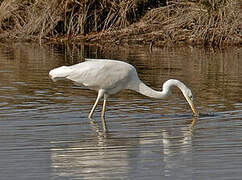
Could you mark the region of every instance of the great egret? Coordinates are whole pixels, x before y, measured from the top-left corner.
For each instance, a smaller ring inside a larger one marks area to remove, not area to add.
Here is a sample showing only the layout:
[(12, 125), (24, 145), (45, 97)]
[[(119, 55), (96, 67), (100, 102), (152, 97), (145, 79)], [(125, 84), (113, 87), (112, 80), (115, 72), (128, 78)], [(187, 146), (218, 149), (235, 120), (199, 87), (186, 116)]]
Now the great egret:
[(166, 81), (163, 85), (163, 91), (157, 91), (152, 89), (143, 83), (139, 78), (135, 67), (127, 63), (121, 61), (104, 59), (86, 59), (86, 61), (81, 63), (76, 64), (71, 66), (62, 66), (54, 69), (49, 72), (49, 75), (54, 82), (61, 79), (67, 79), (73, 81), (75, 84), (88, 87), (90, 89), (98, 91), (98, 95), (96, 100), (89, 114), (89, 119), (91, 119), (94, 111), (98, 103), (102, 97), (104, 97), (103, 106), (101, 116), (104, 130), (106, 130), (105, 115), (105, 111), (107, 99), (110, 95), (118, 93), (124, 89), (128, 89), (133, 90), (148, 97), (160, 99), (167, 98), (171, 93), (171, 87), (174, 86), (178, 87), (180, 89), (191, 108), (195, 116), (197, 116), (198, 112), (193, 102), (193, 96), (191, 90), (185, 85), (181, 81), (174, 79), (170, 79)]

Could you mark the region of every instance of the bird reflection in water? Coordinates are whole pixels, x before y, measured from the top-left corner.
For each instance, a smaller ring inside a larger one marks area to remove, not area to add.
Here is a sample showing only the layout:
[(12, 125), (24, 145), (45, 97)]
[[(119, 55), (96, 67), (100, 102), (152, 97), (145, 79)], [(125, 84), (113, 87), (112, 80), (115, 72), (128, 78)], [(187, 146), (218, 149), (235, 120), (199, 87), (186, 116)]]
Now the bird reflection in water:
[(100, 131), (99, 125), (92, 119), (90, 121), (93, 129), (97, 135), (92, 137), (81, 139), (78, 143), (78, 141), (67, 143), (65, 148), (61, 142), (52, 142), (52, 144), (57, 147), (51, 149), (51, 161), (53, 169), (53, 176), (68, 177), (87, 179), (95, 179), (101, 177), (105, 179), (113, 177), (112, 174), (119, 177), (124, 176), (121, 174), (128, 174), (129, 168), (129, 161), (128, 161), (134, 152), (126, 150), (131, 142), (134, 146), (138, 146), (138, 141), (129, 141), (128, 139), (124, 139), (120, 138), (118, 142), (112, 139), (112, 133)]
[[(167, 176), (176, 169), (186, 164), (192, 158), (189, 152), (192, 150), (192, 136), (197, 119), (198, 118), (194, 118), (192, 123), (181, 125), (181, 127), (172, 128), (163, 128), (159, 131), (152, 129), (146, 131), (137, 129), (133, 133), (127, 134), (122, 131), (118, 132), (103, 132), (102, 129), (93, 119), (90, 121), (95, 135), (86, 137), (81, 135), (79, 139), (73, 139), (73, 142), (68, 142), (65, 144), (61, 141), (52, 142), (53, 145), (51, 151), (51, 161), (53, 169), (53, 176), (69, 177), (87, 179), (100, 177), (104, 179), (110, 179), (114, 176), (118, 178), (131, 178), (132, 180), (133, 175), (138, 174), (145, 176), (152, 168), (156, 167), (165, 171), (160, 173)], [(150, 165), (151, 159), (157, 159), (151, 163)], [(141, 167), (147, 167), (144, 169)]]
[(177, 173), (182, 170), (180, 169), (184, 170), (183, 175), (184, 174), (185, 176), (186, 172), (191, 170), (185, 168), (185, 171), (184, 169), (184, 167), (189, 166), (189, 163), (192, 162), (192, 152), (191, 154), (192, 148), (192, 137), (195, 130), (195, 126), (197, 122), (197, 117), (194, 117), (192, 121), (189, 126), (185, 126), (180, 128), (180, 131), (173, 134), (174, 132), (172, 131), (168, 131), (167, 129), (163, 129), (162, 132), (163, 152), (163, 160), (165, 164), (164, 171), (164, 176), (169, 176), (176, 177), (176, 173)]

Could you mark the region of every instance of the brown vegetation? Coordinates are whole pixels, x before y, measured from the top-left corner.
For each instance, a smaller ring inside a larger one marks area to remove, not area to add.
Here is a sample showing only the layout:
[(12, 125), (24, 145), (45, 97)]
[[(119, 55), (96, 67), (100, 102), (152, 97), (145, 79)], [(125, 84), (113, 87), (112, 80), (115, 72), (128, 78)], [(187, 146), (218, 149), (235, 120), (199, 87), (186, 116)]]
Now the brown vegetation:
[(162, 46), (170, 44), (189, 44), (211, 46), (220, 46), (232, 44), (241, 45), (242, 33), (242, 15), (241, 11), (242, 7), (240, 0), (207, 0), (187, 1), (170, 1), (164, 6), (166, 1), (162, 0), (104, 0), (98, 1), (92, 0), (88, 1), (78, 0), (54, 0), (50, 1), (46, 0), (0, 0), (0, 37), (1, 41), (10, 39), (25, 40), (39, 40), (40, 42), (44, 40), (59, 41), (80, 41), (82, 40), (97, 43), (105, 43), (128, 44), (132, 43)]

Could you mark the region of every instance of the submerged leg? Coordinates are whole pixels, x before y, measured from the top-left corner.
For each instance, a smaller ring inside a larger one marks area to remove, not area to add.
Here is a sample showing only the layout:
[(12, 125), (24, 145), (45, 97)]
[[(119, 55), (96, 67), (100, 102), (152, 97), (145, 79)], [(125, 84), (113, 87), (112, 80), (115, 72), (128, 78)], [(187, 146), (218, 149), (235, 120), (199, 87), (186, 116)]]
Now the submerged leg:
[(100, 90), (99, 89), (97, 98), (93, 106), (91, 111), (90, 112), (88, 117), (90, 120), (92, 116), (94, 111), (95, 111), (97, 105), (99, 101), (102, 97), (104, 95), (104, 91), (102, 90)]
[(104, 133), (105, 132), (107, 132), (107, 128), (105, 118), (105, 113), (106, 105), (107, 97), (108, 96), (104, 95), (104, 98), (102, 112), (101, 116), (103, 128)]

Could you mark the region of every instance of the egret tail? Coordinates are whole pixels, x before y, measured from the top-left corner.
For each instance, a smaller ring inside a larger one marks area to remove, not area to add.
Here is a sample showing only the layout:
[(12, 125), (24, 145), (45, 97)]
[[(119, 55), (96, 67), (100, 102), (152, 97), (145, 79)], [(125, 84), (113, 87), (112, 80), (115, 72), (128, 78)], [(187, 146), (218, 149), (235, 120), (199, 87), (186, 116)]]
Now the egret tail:
[(66, 66), (62, 66), (57, 68), (56, 68), (50, 71), (49, 74), (50, 78), (54, 81), (61, 80), (59, 79), (64, 79), (74, 70)]

